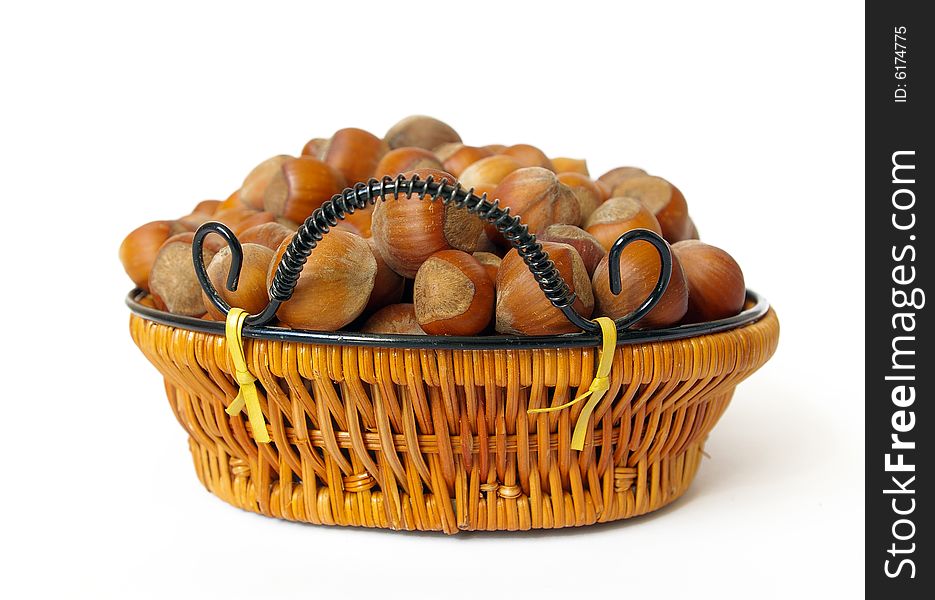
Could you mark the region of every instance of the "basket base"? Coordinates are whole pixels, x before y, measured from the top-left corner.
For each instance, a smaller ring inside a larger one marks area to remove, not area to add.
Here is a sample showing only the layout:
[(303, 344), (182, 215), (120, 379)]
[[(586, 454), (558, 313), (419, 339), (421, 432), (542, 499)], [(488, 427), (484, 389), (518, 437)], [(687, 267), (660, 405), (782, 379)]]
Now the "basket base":
[[(592, 488), (579, 480), (581, 495), (563, 491), (558, 499), (542, 489), (537, 471), (530, 472), (529, 493), (516, 486), (480, 483), (476, 468), (473, 473), (458, 472), (455, 498), (448, 500), (450, 507), (445, 507), (430, 493), (407, 494), (401, 488), (394, 499), (380, 490), (364, 489), (352, 492), (344, 479), (338, 479), (338, 486), (306, 485), (300, 480), (286, 486), (275, 480), (264, 503), (257, 496), (257, 479), (245, 461), (205, 446), (190, 437), (189, 444), (198, 477), (209, 491), (231, 505), (249, 511), (288, 520), (318, 524), (383, 528), (398, 530), (447, 532), (547, 529), (582, 526), (630, 518), (657, 510), (681, 497), (695, 477), (703, 452), (704, 441), (689, 446), (682, 452), (649, 464), (644, 460), (633, 467), (615, 467), (611, 477), (599, 477)], [(584, 497), (584, 502), (575, 502), (574, 496)], [(268, 473), (259, 477), (269, 480)]]

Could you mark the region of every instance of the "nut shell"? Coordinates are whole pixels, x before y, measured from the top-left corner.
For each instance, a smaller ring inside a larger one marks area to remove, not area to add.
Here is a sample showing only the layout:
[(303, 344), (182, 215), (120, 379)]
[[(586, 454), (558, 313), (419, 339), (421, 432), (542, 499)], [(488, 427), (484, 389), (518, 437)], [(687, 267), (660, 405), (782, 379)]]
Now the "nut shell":
[(539, 167), (547, 169), (554, 172), (555, 168), (552, 162), (543, 151), (533, 146), (528, 144), (517, 144), (503, 149), (499, 154), (512, 157), (524, 167)]
[[(389, 198), (377, 204), (373, 214), (372, 234), (377, 247), (386, 262), (394, 271), (407, 278), (414, 278), (419, 268), (428, 257), (442, 250), (457, 249), (473, 253), (483, 228), (483, 222), (462, 208), (421, 199), (416, 195), (409, 197), (402, 195), (398, 198)], [(431, 175), (435, 180), (446, 179), (454, 183), (454, 176), (441, 171), (424, 169), (404, 174), (409, 177), (415, 174), (424, 179)]]
[(425, 332), (435, 335), (455, 335), (468, 336), (475, 335), (486, 329), (493, 315), (494, 305), (494, 286), (485, 269), (477, 259), (467, 253), (456, 250), (443, 250), (429, 257), (420, 267), (415, 278), (413, 292), (416, 318), (420, 326)]
[(413, 304), (392, 304), (381, 309), (372, 315), (364, 324), (360, 330), (364, 333), (419, 335), (425, 335), (416, 318)]
[(394, 177), (399, 174), (418, 169), (426, 168), (439, 170), (443, 169), (442, 164), (433, 152), (417, 147), (403, 147), (392, 150), (384, 155), (377, 166), (373, 176), (379, 180), (385, 176)]
[(503, 155), (493, 155), (479, 160), (469, 165), (459, 176), (459, 180), (465, 189), (486, 185), (497, 186), (506, 176), (523, 167), (520, 163), (511, 157)]
[[(592, 280), (597, 313), (616, 319), (627, 315), (640, 306), (652, 291), (659, 276), (661, 263), (656, 249), (647, 242), (637, 241), (627, 246), (621, 254), (620, 267), (622, 286), (621, 294), (615, 296), (611, 293), (609, 283), (609, 256), (602, 259), (595, 271)], [(661, 299), (651, 311), (636, 323), (638, 328), (654, 328), (670, 326), (680, 321), (687, 313), (689, 293), (684, 273), (677, 256), (673, 254), (673, 267), (669, 284)]]
[(572, 190), (560, 182), (555, 174), (543, 167), (527, 167), (515, 171), (506, 176), (497, 186), (494, 193), (495, 198), (499, 199), (501, 206), (510, 208), (512, 214), (520, 217), (532, 233), (539, 233), (549, 226), (556, 223), (577, 225), (580, 220), (580, 210), (578, 201)]
[(177, 234), (192, 230), (191, 225), (180, 221), (155, 221), (143, 225), (132, 231), (122, 242), (119, 249), (119, 258), (127, 274), (137, 287), (149, 291), (149, 278), (152, 267), (159, 250), (168, 239)]
[(315, 210), (345, 187), (345, 177), (332, 167), (317, 159), (310, 156), (303, 156), (285, 161), (279, 171), (270, 180), (264, 192), (264, 206), (266, 211), (278, 217), (284, 217), (296, 223), (304, 222)]
[(413, 115), (400, 120), (388, 130), (384, 138), (390, 149), (408, 146), (413, 146), (431, 150), (447, 143), (457, 143), (462, 141), (460, 136), (451, 126), (435, 118), (423, 115)]
[[(527, 266), (516, 250), (512, 248), (503, 259), (498, 273), (496, 291), (496, 332), (507, 334), (542, 335), (577, 332), (577, 328), (565, 318), (564, 314), (547, 299)], [(543, 242), (542, 246), (571, 290), (576, 296), (574, 307), (583, 317), (590, 317), (594, 308), (594, 300), (589, 279), (581, 258), (573, 248), (566, 244)]]
[(625, 179), (615, 186), (613, 192), (614, 196), (622, 196), (634, 198), (642, 202), (658, 221), (662, 229), (662, 234), (671, 244), (689, 238), (691, 233), (687, 204), (683, 195), (674, 185), (662, 178), (653, 176), (639, 176)]
[(641, 228), (648, 229), (662, 235), (662, 230), (659, 223), (649, 210), (639, 201), (632, 198), (619, 197), (610, 199), (598, 207), (585, 223), (585, 230), (597, 239), (607, 252), (620, 236), (633, 229)]
[(324, 162), (338, 171), (344, 176), (346, 186), (351, 187), (357, 183), (367, 182), (374, 173), (381, 159), (390, 150), (385, 142), (365, 130), (354, 128), (346, 128), (338, 131), (333, 135), (325, 153)]
[(580, 222), (585, 222), (590, 216), (604, 201), (603, 194), (594, 182), (588, 176), (574, 172), (559, 172), (557, 175), (559, 182), (568, 187), (574, 194), (579, 204)]
[[(338, 229), (333, 229), (319, 241), (315, 249), (311, 253), (300, 275), (291, 299), (282, 304), (277, 314), (278, 320), (293, 328), (326, 331), (335, 331), (349, 324), (362, 314), (373, 290), (377, 267), (375, 258), (366, 241), (357, 235)], [(267, 279), (267, 288), (271, 283), (279, 263), (290, 242), (286, 239), (280, 247), (272, 264)]]
[(593, 273), (601, 259), (608, 253), (595, 237), (578, 227), (571, 225), (557, 224), (549, 226), (537, 239), (544, 241), (567, 244), (575, 248), (582, 260), (590, 277)]
[(743, 308), (746, 295), (746, 290), (743, 273), (737, 262), (724, 250), (696, 240), (685, 240), (672, 245), (672, 251), (678, 258), (683, 268), (689, 289), (689, 302), (686, 320), (690, 322), (704, 322), (728, 317), (738, 314)]
[(260, 163), (246, 176), (240, 189), (239, 198), (243, 204), (257, 210), (263, 210), (265, 191), (270, 182), (280, 171), (283, 165), (294, 157), (286, 155), (276, 155)]
[(647, 172), (641, 168), (629, 166), (624, 166), (612, 169), (600, 176), (598, 180), (608, 186), (611, 190), (626, 179), (634, 177), (647, 175)]

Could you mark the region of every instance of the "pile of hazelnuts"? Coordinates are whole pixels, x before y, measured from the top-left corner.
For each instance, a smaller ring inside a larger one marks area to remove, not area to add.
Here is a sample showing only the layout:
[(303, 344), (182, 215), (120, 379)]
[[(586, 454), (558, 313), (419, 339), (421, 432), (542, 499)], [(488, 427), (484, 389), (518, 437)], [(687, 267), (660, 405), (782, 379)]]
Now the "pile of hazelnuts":
[[(192, 262), (193, 232), (207, 220), (227, 224), (243, 245), (243, 265), (236, 292), (225, 288), (232, 254), (219, 236), (207, 236), (203, 253), (208, 275), (225, 302), (255, 314), (264, 310), (275, 269), (300, 224), (331, 197), (356, 183), (400, 174), (456, 182), (498, 201), (522, 219), (539, 241), (576, 297), (575, 308), (584, 316), (622, 317), (637, 308), (653, 290), (661, 269), (659, 254), (650, 244), (638, 240), (625, 248), (619, 261), (623, 291), (615, 296), (609, 288), (608, 251), (620, 235), (643, 227), (662, 235), (671, 246), (673, 266), (670, 284), (659, 302), (635, 327), (652, 328), (714, 320), (740, 313), (745, 301), (744, 277), (735, 259), (719, 248), (700, 242), (683, 194), (671, 182), (635, 167), (617, 167), (593, 180), (584, 160), (549, 156), (528, 144), (469, 146), (451, 126), (428, 116), (411, 116), (394, 125), (382, 138), (357, 128), (340, 129), (329, 138), (310, 139), (299, 156), (277, 155), (262, 162), (247, 175), (241, 187), (223, 201), (205, 200), (180, 219), (147, 223), (130, 233), (120, 246), (120, 258), (133, 283), (149, 293), (143, 301), (171, 313), (217, 320), (224, 319), (199, 286)], [(576, 332), (576, 328), (548, 301), (517, 251), (491, 226), (463, 209), (413, 196), (380, 201), (373, 207), (355, 212), (325, 235), (309, 256), (291, 298), (278, 311), (279, 326), (305, 330), (473, 336), (487, 334), (540, 335)]]

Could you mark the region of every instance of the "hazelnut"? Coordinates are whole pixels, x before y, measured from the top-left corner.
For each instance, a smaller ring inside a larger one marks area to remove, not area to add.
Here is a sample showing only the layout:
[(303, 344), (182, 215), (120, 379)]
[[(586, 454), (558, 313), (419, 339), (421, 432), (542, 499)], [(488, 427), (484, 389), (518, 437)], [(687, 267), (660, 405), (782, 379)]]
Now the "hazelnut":
[(556, 173), (566, 173), (571, 172), (578, 173), (587, 177), (590, 177), (589, 171), (586, 162), (586, 160), (561, 157), (551, 158), (551, 160)]
[(496, 284), (497, 275), (501, 264), (502, 259), (495, 254), (489, 252), (477, 251), (472, 255), (484, 268), (488, 276), (493, 284)]
[(301, 155), (306, 156), (310, 156), (319, 160), (324, 160), (324, 158), (330, 143), (330, 139), (324, 138), (313, 138), (306, 143), (302, 150)]
[(364, 333), (419, 335), (425, 335), (425, 331), (421, 329), (417, 321), (413, 304), (407, 303), (405, 304), (392, 304), (381, 309), (372, 315), (364, 324), (360, 330)]
[[(421, 199), (415, 194), (410, 197), (389, 198), (377, 204), (373, 214), (372, 234), (377, 247), (389, 267), (406, 278), (413, 278), (421, 265), (429, 256), (441, 250), (456, 249), (473, 252), (483, 228), (483, 222), (465, 209)], [(445, 172), (428, 169), (420, 169), (403, 175), (410, 177), (414, 174), (425, 180), (430, 175), (436, 180), (447, 179), (450, 183), (455, 181), (453, 176)]]
[[(202, 289), (196, 275), (192, 261), (192, 245), (194, 234), (190, 232), (184, 232), (171, 237), (164, 243), (155, 257), (149, 277), (150, 290), (157, 300), (157, 304), (162, 306), (171, 313), (189, 316), (201, 316), (206, 312), (202, 298)], [(205, 239), (203, 250), (203, 257), (205, 264), (209, 264), (218, 250), (220, 241)]]
[(483, 185), (496, 185), (509, 174), (521, 168), (521, 164), (511, 157), (502, 155), (493, 155), (479, 160), (466, 167), (460, 174), (458, 179), (466, 189)]
[(197, 204), (191, 213), (178, 219), (191, 229), (196, 229), (204, 223), (213, 219), (213, 215), (218, 209), (222, 201), (212, 200), (204, 200)]
[(270, 212), (262, 211), (255, 212), (238, 221), (235, 226), (232, 226), (232, 231), (239, 238), (244, 231), (258, 225), (277, 222), (277, 217)]
[[(577, 332), (576, 326), (569, 322), (561, 311), (553, 306), (543, 293), (534, 277), (516, 249), (512, 249), (504, 257), (498, 272), (496, 290), (496, 331), (505, 334), (542, 335)], [(581, 258), (573, 248), (566, 244), (543, 242), (542, 246), (572, 292), (576, 294), (574, 307), (583, 317), (590, 317), (594, 308), (594, 299), (589, 278)]]
[(513, 215), (520, 216), (531, 232), (539, 233), (552, 224), (558, 223), (569, 224), (578, 224), (580, 220), (580, 208), (575, 194), (566, 186), (560, 182), (555, 174), (543, 167), (527, 167), (515, 171), (506, 176), (496, 187), (494, 197), (500, 200), (501, 206), (509, 207)]
[(450, 153), (439, 154), (439, 158), (443, 161), (444, 170), (458, 177), (471, 165), (484, 158), (494, 156), (491, 152), (485, 149), (471, 146), (459, 145), (459, 147)]
[(648, 175), (646, 171), (638, 167), (624, 166), (612, 169), (600, 176), (597, 181), (605, 183), (611, 190), (624, 180), (633, 177)]
[(277, 222), (273, 222), (256, 225), (245, 230), (237, 237), (242, 244), (258, 244), (266, 247), (274, 251), (278, 250), (283, 241), (287, 239), (291, 240), (295, 234), (296, 230)]
[(575, 195), (578, 201), (580, 212), (580, 218), (583, 223), (604, 200), (602, 193), (594, 182), (588, 176), (574, 172), (559, 172), (557, 175), (559, 182), (567, 186)]
[[(358, 236), (339, 229), (333, 229), (321, 239), (310, 255), (300, 275), (291, 299), (282, 304), (277, 313), (278, 320), (293, 328), (327, 331), (335, 331), (354, 321), (363, 311), (368, 302), (374, 286), (377, 266), (374, 256), (365, 240)], [(276, 254), (267, 277), (267, 288), (271, 285), (279, 264), (291, 240), (284, 240)]]
[(345, 182), (343, 175), (327, 164), (309, 156), (304, 156), (285, 161), (278, 172), (271, 178), (265, 190), (264, 199), (265, 210), (276, 216), (281, 216), (297, 223), (304, 222), (314, 211), (344, 188)]
[(192, 231), (193, 226), (181, 221), (154, 221), (139, 227), (126, 236), (119, 247), (119, 258), (127, 274), (137, 287), (149, 291), (149, 276), (157, 254), (164, 243), (174, 235), (188, 231)]
[(357, 183), (366, 182), (372, 177), (380, 160), (389, 150), (385, 142), (368, 132), (360, 129), (352, 128), (338, 130), (332, 137), (323, 161), (344, 175), (346, 185), (351, 187)]
[(413, 292), (416, 318), (422, 329), (429, 334), (470, 336), (482, 332), (489, 324), (493, 315), (494, 301), (494, 285), (481, 263), (471, 255), (458, 250), (442, 250), (429, 257), (420, 267), (415, 277)]
[[(609, 255), (600, 261), (592, 277), (593, 287), (597, 313), (616, 319), (623, 317), (637, 309), (652, 292), (660, 274), (661, 262), (656, 249), (645, 241), (635, 241), (623, 249), (620, 259), (620, 269), (622, 288), (620, 295), (615, 295), (610, 291), (609, 276)], [(689, 291), (683, 270), (677, 257), (673, 254), (672, 261), (672, 272), (668, 287), (659, 301), (652, 310), (637, 322), (639, 327), (646, 328), (665, 327), (679, 322), (684, 316), (688, 308)]]
[(642, 228), (651, 230), (661, 235), (662, 231), (658, 222), (646, 206), (637, 200), (632, 198), (619, 197), (610, 199), (598, 207), (585, 223), (585, 230), (597, 239), (607, 252), (621, 235), (633, 229)]
[(482, 148), (491, 152), (492, 154), (497, 155), (501, 154), (508, 146), (501, 144), (487, 144), (489, 145), (482, 146)]
[(542, 151), (535, 147), (527, 144), (517, 144), (503, 149), (499, 154), (509, 156), (515, 159), (524, 167), (539, 167), (547, 169), (554, 172), (554, 166), (551, 160)]
[(239, 193), (240, 201), (247, 206), (257, 210), (264, 210), (264, 194), (272, 178), (280, 173), (282, 166), (294, 157), (286, 155), (276, 155), (262, 162), (249, 173), (244, 180)]
[(413, 146), (431, 150), (443, 144), (461, 142), (461, 138), (453, 128), (438, 119), (422, 115), (412, 115), (401, 120), (389, 129), (384, 138), (390, 149), (408, 146)]
[(607, 251), (595, 237), (575, 225), (556, 224), (550, 226), (541, 234), (537, 236), (539, 241), (543, 241), (567, 244), (575, 248), (582, 260), (589, 276), (593, 273), (601, 259), (606, 255)]
[(240, 199), (240, 190), (238, 189), (231, 194), (215, 208), (214, 214), (217, 214), (223, 211), (234, 208), (243, 208), (247, 206)]
[[(274, 251), (266, 246), (250, 243), (242, 243), (243, 259), (237, 289), (233, 291), (228, 290), (226, 286), (228, 275), (230, 271), (232, 254), (229, 246), (222, 247), (213, 257), (207, 267), (208, 277), (220, 296), (232, 307), (241, 308), (251, 314), (261, 313), (269, 301), (268, 290), (266, 286), (267, 274), (274, 257)], [(214, 305), (202, 290), (204, 308), (211, 320), (223, 320), (224, 316)]]
[(602, 201), (606, 201), (612, 197), (612, 188), (606, 183), (602, 181), (598, 180), (593, 180), (596, 186), (600, 192)]
[(376, 271), (373, 289), (364, 312), (370, 313), (388, 305), (400, 302), (405, 290), (405, 279), (389, 267), (378, 249), (374, 240), (371, 238), (366, 240), (376, 262)]
[(417, 169), (426, 168), (441, 170), (443, 165), (433, 152), (417, 147), (402, 147), (390, 151), (382, 157), (373, 175), (377, 179), (381, 179), (385, 176), (395, 177), (399, 174)]
[(728, 317), (738, 314), (743, 308), (746, 295), (744, 277), (739, 265), (728, 253), (721, 249), (696, 240), (685, 240), (672, 245), (672, 251), (682, 265), (689, 289), (687, 322), (704, 322)]
[(639, 176), (625, 179), (614, 187), (614, 196), (624, 196), (634, 198), (641, 201), (657, 219), (662, 229), (663, 236), (671, 243), (687, 239), (690, 234), (690, 225), (688, 221), (688, 209), (684, 196), (676, 187), (664, 179), (653, 176)]

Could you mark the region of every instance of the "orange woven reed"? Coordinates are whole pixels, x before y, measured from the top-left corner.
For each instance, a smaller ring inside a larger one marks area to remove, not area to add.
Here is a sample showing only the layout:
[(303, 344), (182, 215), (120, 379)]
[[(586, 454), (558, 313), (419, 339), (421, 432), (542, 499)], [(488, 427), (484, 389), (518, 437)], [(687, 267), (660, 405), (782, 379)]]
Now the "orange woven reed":
[(454, 532), (461, 530), (519, 530), (579, 526), (633, 517), (661, 508), (684, 493), (697, 471), (706, 437), (726, 409), (737, 384), (765, 363), (775, 351), (780, 328), (772, 309), (763, 319), (738, 329), (681, 340), (617, 346), (609, 389), (591, 417), (585, 450), (570, 450), (571, 432), (584, 402), (556, 413), (528, 415), (526, 409), (561, 404), (586, 391), (593, 378), (597, 348), (550, 350), (409, 350), (246, 340), (246, 359), (261, 388), (260, 400), (273, 443), (255, 444), (244, 413), (230, 418), (224, 410), (237, 393), (224, 337), (157, 324), (133, 314), (130, 325), (134, 341), (164, 377), (171, 408), (188, 435), (197, 474), (208, 490), (234, 506), (278, 518), (321, 524)]

